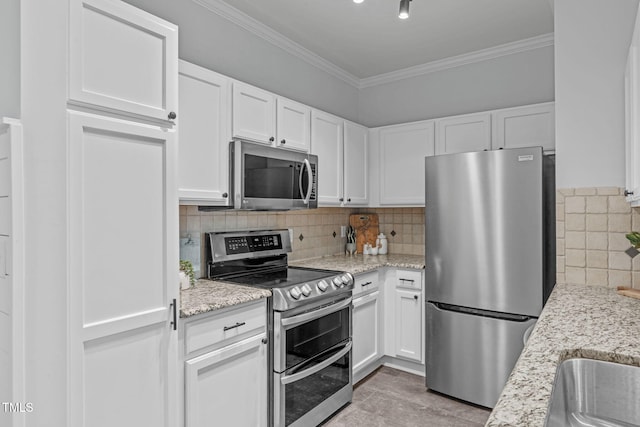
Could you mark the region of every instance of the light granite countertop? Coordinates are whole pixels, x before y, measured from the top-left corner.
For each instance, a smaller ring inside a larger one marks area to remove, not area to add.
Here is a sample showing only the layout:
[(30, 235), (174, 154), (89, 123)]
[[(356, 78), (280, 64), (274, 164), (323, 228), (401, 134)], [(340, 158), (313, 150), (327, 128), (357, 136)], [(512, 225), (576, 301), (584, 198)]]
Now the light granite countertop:
[(359, 254), (351, 256), (342, 255), (337, 255), (298, 261), (292, 261), (288, 264), (295, 266), (344, 271), (349, 272), (354, 275), (374, 270), (383, 267), (389, 267), (413, 269), (425, 269), (425, 256), (396, 254), (376, 255), (377, 256)]
[(205, 279), (198, 279), (195, 285), (180, 292), (180, 317), (184, 318), (256, 300), (263, 298), (267, 298), (271, 296), (271, 292), (267, 290), (218, 281), (214, 281)]
[[(264, 298), (271, 297), (271, 291), (219, 281), (215, 281), (204, 279), (199, 279), (194, 286), (180, 292), (180, 317), (184, 318)], [(299, 261), (291, 261), (290, 266), (299, 266), (313, 268), (346, 271), (355, 275), (387, 266), (399, 268), (418, 269), (424, 269), (424, 256), (393, 254), (375, 256), (367, 255), (360, 255), (350, 256), (338, 255)]]
[(487, 427), (507, 426), (528, 427), (543, 426), (557, 368), (560, 362), (567, 359), (579, 357), (609, 361), (640, 366), (640, 300), (618, 295), (614, 289), (594, 286), (557, 285), (544, 309), (530, 338), (513, 370), (498, 402), (486, 423)]

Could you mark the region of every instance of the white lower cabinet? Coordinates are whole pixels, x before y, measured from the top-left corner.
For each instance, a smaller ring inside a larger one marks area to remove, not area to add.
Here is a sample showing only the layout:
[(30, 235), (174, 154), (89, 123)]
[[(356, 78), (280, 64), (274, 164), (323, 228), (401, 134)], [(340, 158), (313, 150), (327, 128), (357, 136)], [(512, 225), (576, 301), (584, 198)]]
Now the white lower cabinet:
[(357, 276), (355, 281), (353, 307), (353, 378), (354, 384), (378, 367), (375, 363), (382, 355), (381, 337), (382, 321), (382, 307), (380, 293), (378, 289), (378, 271)]
[(267, 346), (263, 343), (264, 335), (259, 335), (208, 353), (185, 362), (185, 386), (186, 426), (190, 427), (211, 425), (230, 426), (266, 426), (267, 400), (266, 394)]
[(224, 426), (253, 427), (268, 426), (268, 410), (267, 357), (268, 349), (266, 333), (266, 310), (265, 299), (249, 304), (189, 319), (183, 325), (182, 342), (184, 366), (184, 423), (185, 427)]
[(423, 363), (423, 357), (424, 305), (422, 295), (422, 272), (414, 270), (397, 270), (393, 282), (393, 313), (392, 320), (394, 326), (390, 329), (394, 332), (393, 351), (393, 356), (419, 363)]
[(395, 356), (413, 360), (418, 362), (422, 362), (421, 352), (422, 340), (421, 309), (421, 292), (413, 290), (395, 289), (395, 307), (396, 311), (395, 322)]
[(355, 379), (367, 364), (374, 361), (380, 357), (380, 347), (379, 343), (380, 325), (380, 305), (379, 293), (378, 291), (356, 298), (353, 302), (353, 374)]

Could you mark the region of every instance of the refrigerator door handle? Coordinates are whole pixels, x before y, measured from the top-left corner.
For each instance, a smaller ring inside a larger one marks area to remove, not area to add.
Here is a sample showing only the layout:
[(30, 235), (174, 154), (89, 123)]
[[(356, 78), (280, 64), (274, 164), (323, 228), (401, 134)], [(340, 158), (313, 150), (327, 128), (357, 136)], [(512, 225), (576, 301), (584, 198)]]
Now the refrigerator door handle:
[(531, 316), (497, 312), (493, 311), (472, 308), (430, 301), (428, 301), (440, 310), (447, 311), (492, 318), (517, 322), (525, 322), (536, 318)]

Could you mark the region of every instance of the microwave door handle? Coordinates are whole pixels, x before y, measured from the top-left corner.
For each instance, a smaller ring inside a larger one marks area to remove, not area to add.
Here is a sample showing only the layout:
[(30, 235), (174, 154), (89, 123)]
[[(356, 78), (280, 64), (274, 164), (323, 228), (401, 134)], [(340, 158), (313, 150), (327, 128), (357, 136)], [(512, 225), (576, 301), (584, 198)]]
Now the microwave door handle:
[[(313, 181), (313, 175), (310, 163), (305, 157), (304, 162), (304, 168), (306, 167), (308, 178), (308, 182), (307, 191), (305, 197), (303, 198), (303, 202), (305, 205), (309, 203), (310, 200)], [(302, 186), (302, 170), (299, 177), (299, 184), (300, 194), (304, 194)]]

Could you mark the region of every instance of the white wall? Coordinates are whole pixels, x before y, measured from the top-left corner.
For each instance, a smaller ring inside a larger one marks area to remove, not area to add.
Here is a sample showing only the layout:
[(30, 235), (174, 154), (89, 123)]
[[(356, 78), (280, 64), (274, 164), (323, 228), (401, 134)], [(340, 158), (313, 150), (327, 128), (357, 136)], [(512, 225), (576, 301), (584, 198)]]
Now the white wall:
[(639, 0), (555, 0), (555, 56), (557, 179), (557, 188), (624, 186), (624, 68)]
[(554, 67), (553, 46), (537, 49), (431, 73), (382, 85), (362, 89), (360, 93), (359, 107), (360, 123), (372, 127), (447, 116), (549, 101), (554, 101)]
[(20, 0), (2, 0), (2, 6), (0, 14), (0, 40), (3, 40), (0, 58), (0, 117), (7, 117), (20, 118)]
[(169, 21), (179, 26), (179, 55), (182, 59), (306, 104), (351, 120), (357, 121), (358, 89), (296, 57), (191, 1), (159, 0), (125, 0), (129, 3)]

